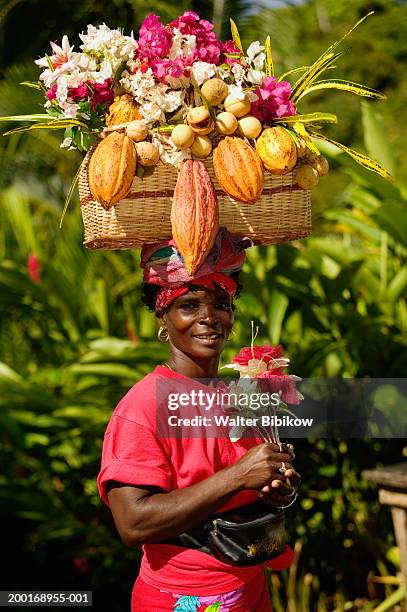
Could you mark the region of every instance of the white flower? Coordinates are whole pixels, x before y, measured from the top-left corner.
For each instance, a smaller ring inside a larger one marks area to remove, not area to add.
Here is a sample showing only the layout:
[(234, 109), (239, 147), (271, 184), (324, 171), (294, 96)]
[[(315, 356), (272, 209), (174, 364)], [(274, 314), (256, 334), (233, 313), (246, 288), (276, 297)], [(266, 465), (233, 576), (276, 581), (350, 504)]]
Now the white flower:
[(264, 66), (265, 58), (265, 53), (261, 53), (253, 59), (252, 63), (253, 67), (257, 70), (262, 70)]
[(196, 39), (195, 35), (183, 34), (176, 28), (174, 28), (172, 33), (173, 37), (172, 45), (168, 54), (169, 59), (183, 58), (187, 58), (192, 56), (196, 48)]
[(64, 139), (60, 146), (60, 148), (66, 148), (69, 150), (74, 150), (75, 148), (76, 147), (72, 146), (72, 138), (67, 137), (67, 138)]
[(212, 77), (216, 74), (217, 69), (215, 65), (205, 62), (194, 62), (191, 70), (193, 77), (198, 85), (200, 85), (205, 81)]
[(236, 98), (241, 100), (245, 98), (245, 93), (242, 89), (241, 85), (237, 86), (239, 85), (231, 84), (233, 85), (228, 85), (228, 95), (230, 95)]
[[(65, 34), (62, 39), (61, 47), (54, 42), (50, 42), (53, 53), (49, 58), (52, 64), (54, 69), (55, 69), (65, 64), (71, 58), (74, 46), (70, 46), (68, 38)], [(47, 57), (44, 57), (38, 60), (35, 60), (35, 64), (41, 67), (49, 68), (49, 63)]]
[(191, 153), (190, 149), (180, 150), (176, 148), (171, 139), (170, 135), (154, 133), (152, 137), (152, 142), (159, 148), (160, 152), (160, 159), (165, 163), (171, 164), (177, 168), (179, 168), (182, 162), (188, 159), (191, 159)]
[(242, 82), (245, 76), (246, 72), (244, 68), (244, 67), (237, 63), (236, 63), (232, 65), (231, 70), (232, 74), (234, 75), (235, 81), (238, 84)]
[(260, 70), (249, 69), (247, 73), (247, 77), (246, 77), (248, 81), (254, 84), (260, 84), (263, 80), (265, 76), (264, 72)]
[(259, 41), (254, 41), (256, 42), (251, 43), (247, 50), (246, 54), (247, 58), (251, 61), (261, 52), (266, 48), (262, 45), (260, 45)]
[(216, 70), (217, 74), (217, 75), (220, 79), (225, 80), (229, 77), (230, 72), (229, 69), (225, 68), (221, 66), (218, 66)]

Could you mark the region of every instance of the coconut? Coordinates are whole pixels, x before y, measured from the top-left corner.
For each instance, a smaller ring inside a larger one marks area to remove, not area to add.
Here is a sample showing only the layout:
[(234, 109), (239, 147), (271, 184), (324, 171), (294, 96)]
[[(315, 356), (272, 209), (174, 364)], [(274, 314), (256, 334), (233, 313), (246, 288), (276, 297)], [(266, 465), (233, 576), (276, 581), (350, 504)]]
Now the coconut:
[(226, 97), (228, 93), (228, 88), (225, 82), (218, 78), (211, 78), (202, 85), (201, 90), (203, 95), (212, 106), (218, 106)]
[(237, 117), (242, 117), (248, 114), (251, 108), (251, 103), (246, 94), (243, 99), (238, 98), (234, 95), (230, 95), (226, 97), (224, 104), (225, 111), (230, 112)]
[(185, 149), (189, 148), (193, 144), (195, 137), (195, 133), (189, 125), (181, 124), (174, 127), (172, 131), (171, 137), (174, 144), (177, 148), (181, 149)]
[(250, 115), (246, 115), (238, 120), (238, 133), (242, 136), (250, 139), (257, 138), (260, 134), (262, 130), (262, 125), (260, 121), (255, 117)]
[(187, 116), (187, 122), (191, 128), (194, 132), (201, 135), (205, 135), (211, 132), (214, 127), (214, 123), (212, 118), (207, 108), (203, 106), (199, 106), (201, 107), (196, 107), (190, 110)]
[(229, 112), (223, 112), (217, 115), (215, 124), (217, 129), (221, 134), (226, 135), (230, 135), (234, 133), (238, 127), (238, 123), (235, 115)]
[(302, 164), (296, 168), (295, 173), (296, 180), (298, 184), (302, 189), (306, 190), (310, 190), (314, 188), (318, 184), (319, 180), (319, 175), (316, 169), (312, 165), (308, 164)]
[(138, 120), (134, 120), (129, 123), (126, 127), (126, 135), (134, 141), (139, 142), (145, 140), (148, 134), (148, 128), (143, 121)]
[(205, 158), (209, 156), (212, 150), (212, 143), (209, 137), (205, 135), (197, 135), (192, 145), (191, 150), (193, 155), (199, 158)]
[(136, 144), (137, 158), (139, 162), (142, 166), (155, 166), (158, 162), (160, 157), (160, 153), (158, 147), (152, 143), (144, 141), (145, 142), (139, 142)]

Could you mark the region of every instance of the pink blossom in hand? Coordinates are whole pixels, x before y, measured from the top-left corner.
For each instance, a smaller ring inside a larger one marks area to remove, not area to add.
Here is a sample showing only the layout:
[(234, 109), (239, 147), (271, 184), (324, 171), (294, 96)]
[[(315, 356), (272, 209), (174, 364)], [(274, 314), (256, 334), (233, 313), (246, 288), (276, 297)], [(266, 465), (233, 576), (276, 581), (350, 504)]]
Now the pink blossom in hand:
[(232, 358), (232, 361), (241, 365), (248, 365), (249, 360), (255, 359), (263, 361), (267, 364), (274, 359), (279, 358), (283, 356), (283, 347), (280, 345), (274, 347), (270, 345), (264, 345), (259, 347), (248, 347), (242, 348), (238, 354)]
[(256, 94), (258, 99), (252, 103), (251, 109), (251, 113), (262, 122), (271, 121), (272, 119), (284, 116), (291, 116), (296, 114), (295, 106), (290, 102), (289, 98), (291, 94), (291, 86), (289, 82), (285, 81), (277, 82), (276, 78), (272, 76), (264, 79), (260, 87), (252, 92)]

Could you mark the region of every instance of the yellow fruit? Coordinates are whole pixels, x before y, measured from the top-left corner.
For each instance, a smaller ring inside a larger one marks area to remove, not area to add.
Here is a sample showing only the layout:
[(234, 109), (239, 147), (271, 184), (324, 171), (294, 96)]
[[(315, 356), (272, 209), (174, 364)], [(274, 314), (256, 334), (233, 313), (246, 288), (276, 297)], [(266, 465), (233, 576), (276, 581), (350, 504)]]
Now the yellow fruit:
[(154, 166), (158, 163), (160, 155), (159, 150), (157, 146), (149, 142), (140, 142), (136, 144), (137, 158), (142, 166)]
[(251, 139), (258, 137), (262, 130), (262, 125), (260, 121), (256, 117), (249, 115), (243, 117), (238, 120), (238, 133), (242, 136)]
[(94, 198), (107, 210), (122, 199), (126, 197), (130, 189), (135, 173), (137, 160), (134, 142), (124, 134), (115, 131), (106, 136), (97, 146), (92, 155), (89, 163), (88, 174), (89, 188)]
[(327, 174), (329, 171), (329, 165), (328, 161), (324, 156), (320, 155), (313, 155), (308, 161), (317, 171), (319, 175), (319, 176), (323, 176)]
[(237, 121), (236, 116), (229, 112), (223, 112), (217, 115), (215, 124), (217, 129), (221, 134), (225, 135), (229, 135), (233, 134), (236, 130), (238, 126), (238, 122)]
[(251, 104), (250, 100), (245, 96), (242, 100), (233, 95), (230, 95), (226, 97), (224, 104), (225, 111), (230, 112), (237, 117), (242, 117), (248, 114), (251, 108)]
[(127, 125), (126, 130), (126, 135), (134, 141), (136, 142), (143, 141), (147, 137), (148, 133), (148, 128), (143, 121), (137, 120), (133, 120)]
[(213, 106), (218, 106), (226, 97), (228, 92), (228, 88), (225, 82), (218, 78), (211, 78), (202, 85), (201, 91), (203, 95), (209, 103)]
[(255, 150), (245, 141), (241, 138), (227, 136), (221, 140), (214, 151), (213, 160), (215, 175), (219, 184), (224, 191), (233, 198), (242, 202), (249, 203), (253, 203), (258, 200), (262, 192), (264, 184), (264, 173), (263, 166), (259, 157)]
[(195, 138), (195, 134), (191, 127), (185, 124), (181, 124), (176, 126), (172, 131), (171, 137), (174, 144), (177, 148), (182, 149), (186, 149), (192, 146)]
[(272, 174), (283, 175), (292, 170), (297, 161), (297, 151), (295, 143), (285, 128), (277, 127), (266, 128), (256, 142), (256, 149), (264, 165)]
[(312, 166), (308, 164), (302, 164), (296, 169), (295, 174), (296, 179), (298, 184), (302, 189), (309, 190), (313, 189), (317, 185), (319, 181), (319, 175), (316, 169)]
[(209, 137), (205, 135), (197, 135), (193, 143), (191, 148), (192, 154), (196, 157), (201, 158), (205, 158), (209, 156), (212, 150), (212, 143)]
[(211, 132), (214, 127), (214, 123), (212, 118), (207, 108), (203, 106), (199, 107), (196, 107), (190, 110), (187, 116), (187, 122), (191, 128), (194, 132), (201, 135), (205, 135)]
[(109, 107), (108, 111), (105, 118), (107, 126), (117, 125), (135, 120), (141, 120), (142, 117), (139, 111), (140, 106), (135, 102), (133, 97), (129, 94), (125, 94), (120, 96), (116, 96), (113, 103)]

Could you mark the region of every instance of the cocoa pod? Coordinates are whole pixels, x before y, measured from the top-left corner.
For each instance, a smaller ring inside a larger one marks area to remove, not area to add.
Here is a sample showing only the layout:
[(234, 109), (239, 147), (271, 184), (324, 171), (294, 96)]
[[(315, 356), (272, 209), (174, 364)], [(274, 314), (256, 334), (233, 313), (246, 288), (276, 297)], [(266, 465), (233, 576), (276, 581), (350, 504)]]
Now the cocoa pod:
[(91, 157), (88, 168), (88, 178), (90, 191), (95, 199), (106, 209), (108, 209), (125, 197), (129, 191), (135, 174), (137, 161), (135, 146), (131, 139), (122, 133), (112, 132), (98, 144)]
[(214, 151), (213, 158), (214, 169), (217, 180), (222, 189), (233, 198), (239, 201), (247, 203), (253, 203), (257, 201), (262, 193), (264, 182), (264, 172), (262, 163), (257, 153), (248, 143), (241, 139), (236, 137), (225, 137), (218, 145)]
[(297, 149), (295, 143), (286, 129), (278, 127), (266, 128), (256, 142), (256, 149), (264, 165), (272, 174), (279, 175), (284, 175), (293, 169), (297, 162)]
[(179, 251), (184, 259), (185, 266), (189, 275), (193, 275), (201, 267), (213, 246), (219, 227), (219, 215), (217, 198), (214, 186), (203, 162), (198, 160), (186, 160), (181, 166), (176, 184), (171, 211), (171, 220), (173, 237)]
[(113, 103), (109, 107), (108, 111), (105, 116), (106, 126), (117, 125), (135, 120), (141, 120), (142, 117), (139, 111), (140, 105), (134, 101), (133, 95), (125, 94), (120, 96), (116, 96)]

